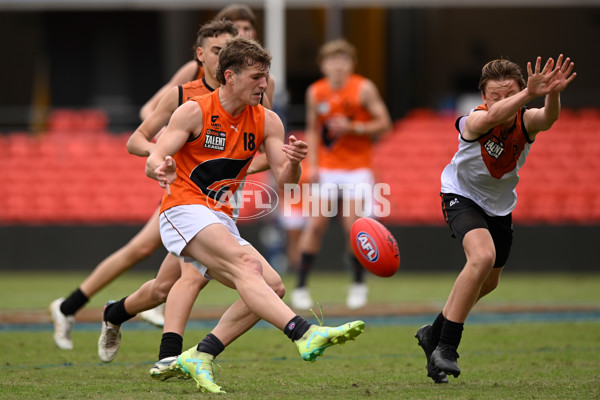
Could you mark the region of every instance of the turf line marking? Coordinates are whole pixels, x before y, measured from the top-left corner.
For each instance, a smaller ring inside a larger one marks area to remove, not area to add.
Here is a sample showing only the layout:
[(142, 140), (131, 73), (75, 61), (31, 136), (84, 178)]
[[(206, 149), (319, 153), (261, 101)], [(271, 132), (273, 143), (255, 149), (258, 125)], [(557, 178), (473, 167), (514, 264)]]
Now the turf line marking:
[[(545, 312), (474, 312), (469, 317), (469, 324), (482, 324), (550, 322), (581, 322), (600, 321), (600, 309), (596, 310), (580, 311)], [(422, 315), (398, 316), (362, 316), (358, 315), (350, 317), (332, 317), (326, 319), (326, 325), (335, 326), (340, 325), (351, 319), (361, 319), (369, 326), (420, 326), (431, 322), (438, 314), (420, 314)], [(53, 332), (53, 323), (17, 324), (0, 323), (0, 332), (20, 331), (35, 332)], [(211, 329), (217, 324), (218, 320), (190, 320), (187, 325), (187, 329)], [(122, 326), (125, 331), (142, 330), (157, 330), (157, 328), (142, 321), (131, 321)], [(95, 331), (100, 332), (99, 322), (84, 322), (75, 324), (74, 331)], [(255, 327), (261, 328), (270, 327), (265, 321), (260, 321)]]

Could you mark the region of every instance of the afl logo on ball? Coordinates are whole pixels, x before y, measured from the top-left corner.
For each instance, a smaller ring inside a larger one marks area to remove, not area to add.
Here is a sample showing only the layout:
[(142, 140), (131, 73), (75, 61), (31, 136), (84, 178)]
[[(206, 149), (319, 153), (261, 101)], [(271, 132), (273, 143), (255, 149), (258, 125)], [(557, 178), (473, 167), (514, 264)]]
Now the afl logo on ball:
[(375, 242), (369, 234), (365, 232), (360, 232), (356, 238), (357, 244), (361, 254), (366, 260), (373, 263), (377, 261), (379, 257), (379, 253)]

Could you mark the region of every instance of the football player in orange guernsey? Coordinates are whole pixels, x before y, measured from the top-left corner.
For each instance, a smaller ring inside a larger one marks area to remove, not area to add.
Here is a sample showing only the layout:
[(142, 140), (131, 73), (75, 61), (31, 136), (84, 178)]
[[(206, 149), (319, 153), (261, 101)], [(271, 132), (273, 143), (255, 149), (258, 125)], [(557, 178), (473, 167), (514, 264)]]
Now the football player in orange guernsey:
[[(203, 274), (237, 291), (241, 298), (226, 311), (222, 318), (233, 321), (249, 329), (260, 319), (264, 319), (285, 333), (296, 345), (303, 359), (311, 362), (328, 347), (353, 339), (364, 330), (364, 321), (355, 321), (335, 328), (312, 325), (292, 311), (282, 300), (285, 290), (280, 277), (262, 255), (241, 237), (232, 217), (232, 208), (227, 196), (236, 191), (258, 148), (263, 145), (276, 182), (280, 187), (298, 182), (301, 172), (300, 162), (307, 154), (307, 144), (290, 135), (289, 144), (284, 144), (284, 131), (282, 122), (276, 114), (259, 105), (266, 86), (271, 57), (258, 43), (238, 36), (227, 43), (220, 53), (217, 74), (221, 87), (209, 95), (191, 99), (176, 110), (152, 153), (147, 160), (146, 173), (165, 189), (160, 214), (161, 237), (168, 251), (191, 263)], [(176, 362), (178, 370), (194, 379), (203, 391), (219, 393), (224, 391), (213, 379), (213, 359), (226, 347), (219, 337), (230, 336), (231, 332), (220, 330), (220, 324), (199, 343), (179, 356)]]
[[(134, 265), (148, 256), (162, 244), (160, 239), (157, 209), (144, 227), (131, 241), (101, 262), (75, 291), (65, 298), (57, 299), (50, 304), (50, 311), (55, 330), (54, 335), (55, 344), (62, 349), (73, 349), (71, 334), (75, 321), (74, 314), (86, 304), (91, 297)], [(237, 29), (229, 22), (216, 22), (210, 25), (206, 25), (199, 30), (196, 41), (196, 63), (201, 66), (204, 61), (210, 69), (207, 79), (189, 83), (181, 86), (182, 98), (178, 95), (179, 88), (173, 88), (173, 92), (161, 105), (159, 110), (132, 135), (128, 144), (129, 151), (139, 156), (147, 156), (154, 145), (150, 141), (168, 121), (169, 117), (185, 97), (208, 93), (212, 92), (211, 83), (216, 88), (219, 84), (215, 76), (218, 57), (212, 45), (218, 45), (217, 39), (213, 37), (222, 35), (221, 42), (237, 34)], [(174, 265), (174, 269), (166, 268), (158, 275), (159, 279), (144, 287), (144, 299), (150, 298), (155, 304), (162, 304), (179, 273), (179, 267), (176, 257), (166, 257), (165, 264)], [(158, 308), (145, 311), (140, 314), (142, 318), (158, 326), (163, 326), (164, 318)], [(261, 155), (252, 166), (261, 169), (260, 164), (267, 164)], [(136, 308), (135, 314), (147, 306)], [(119, 345), (115, 343), (113, 356)], [(175, 272), (175, 275), (165, 273), (168, 271)], [(152, 302), (144, 301), (141, 303), (147, 305)], [(109, 361), (108, 355), (102, 359)], [(203, 73), (205, 68), (199, 68)], [(204, 82), (211, 82), (207, 86)]]
[[(171, 311), (166, 313), (158, 361), (150, 371), (152, 377), (160, 379), (168, 378), (169, 364), (182, 352), (183, 333), (194, 302), (199, 292), (208, 282), (192, 265), (184, 263), (172, 254), (167, 254), (156, 278), (145, 283), (134, 293), (116, 302), (111, 302), (104, 310), (102, 331), (98, 344), (98, 353), (103, 362), (112, 362), (120, 347), (120, 326), (137, 314), (164, 302), (169, 294), (167, 307)], [(237, 35), (237, 29), (231, 21), (221, 20), (208, 23), (200, 28), (197, 37), (197, 60), (203, 67), (205, 74), (200, 80), (190, 82), (173, 88), (165, 94), (154, 111), (138, 128), (131, 136), (127, 145), (129, 151), (133, 154), (144, 157), (148, 156), (153, 150), (155, 145), (152, 140), (168, 121), (175, 109), (190, 98), (210, 93), (221, 85), (216, 78), (216, 71), (218, 63), (218, 55), (227, 40)], [(266, 156), (261, 155), (252, 161), (252, 168), (264, 169), (268, 167)]]
[[(199, 292), (208, 282), (191, 264), (185, 263), (172, 254), (167, 254), (156, 278), (145, 283), (135, 292), (119, 301), (109, 304), (104, 311), (102, 332), (98, 344), (98, 353), (103, 362), (109, 362), (114, 359), (120, 347), (120, 325), (142, 311), (163, 303), (167, 298), (167, 307), (158, 360), (150, 370), (150, 376), (163, 381), (173, 376), (169, 368), (171, 364), (182, 351), (183, 335), (192, 307)], [(175, 109), (190, 98), (210, 93), (221, 85), (216, 78), (219, 53), (227, 40), (237, 35), (237, 29), (231, 21), (219, 20), (203, 25), (198, 32), (197, 47), (197, 60), (202, 63), (205, 74), (202, 79), (174, 87), (164, 95), (154, 112), (149, 116), (131, 136), (127, 146), (132, 154), (145, 157), (153, 151), (155, 144), (151, 141), (168, 121)], [(265, 154), (262, 154), (254, 158), (247, 173), (259, 172), (268, 168)], [(244, 329), (236, 323), (230, 331), (235, 336), (236, 329)], [(228, 342), (227, 337), (222, 340)]]
[[(341, 189), (344, 185), (348, 190), (339, 190), (334, 193), (321, 193), (321, 200), (337, 206), (339, 197), (347, 206), (337, 213), (341, 220), (346, 238), (350, 238), (351, 225), (361, 216), (370, 216), (369, 199), (360, 199), (364, 192), (355, 189), (357, 184), (366, 185), (372, 188), (375, 182), (371, 168), (371, 149), (373, 138), (391, 129), (391, 120), (387, 109), (376, 87), (372, 81), (353, 72), (356, 60), (355, 48), (346, 41), (341, 39), (325, 43), (319, 51), (318, 61), (324, 77), (308, 87), (306, 95), (306, 139), (310, 147), (308, 157), (310, 168), (310, 182), (334, 185)], [(292, 291), (292, 305), (298, 309), (309, 309), (313, 303), (307, 285), (308, 275), (318, 253), (330, 218), (317, 210), (311, 210), (311, 214), (300, 240), (301, 258), (297, 288)], [(360, 308), (367, 303), (367, 287), (364, 281), (364, 270), (351, 251), (350, 241), (346, 241), (348, 257), (351, 261), (353, 276), (346, 303), (349, 308)], [(357, 208), (366, 211), (361, 215), (357, 212)]]
[[(457, 363), (457, 351), (466, 319), (476, 302), (495, 289), (510, 252), (513, 237), (512, 214), (517, 202), (516, 187), (519, 180), (519, 172), (537, 135), (549, 129), (560, 115), (560, 94), (577, 75), (572, 72), (575, 65), (561, 54), (556, 61), (551, 58), (541, 68), (541, 57), (537, 58), (533, 70), (530, 62), (527, 67), (528, 78), (526, 83), (519, 65), (505, 59), (492, 60), (483, 67), (479, 85), (483, 103), (456, 121), (459, 144), (458, 150), (443, 172), (441, 193), (443, 213), (453, 235), (461, 241), (466, 257), (466, 263), (455, 282), (443, 310), (432, 324), (421, 327), (415, 335), (426, 355), (428, 376), (438, 383), (448, 382), (447, 374), (458, 377), (461, 371)], [(543, 108), (527, 108), (526, 104), (539, 97), (545, 97)]]

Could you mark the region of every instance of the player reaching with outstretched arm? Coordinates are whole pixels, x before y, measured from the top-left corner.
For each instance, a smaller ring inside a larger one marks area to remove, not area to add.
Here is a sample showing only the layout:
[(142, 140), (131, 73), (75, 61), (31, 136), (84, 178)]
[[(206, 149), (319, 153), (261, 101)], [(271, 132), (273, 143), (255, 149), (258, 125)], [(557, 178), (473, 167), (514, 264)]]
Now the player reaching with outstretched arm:
[[(464, 324), (471, 310), (478, 300), (495, 289), (510, 252), (513, 237), (512, 214), (517, 202), (516, 188), (519, 178), (518, 174), (536, 137), (540, 132), (548, 130), (559, 117), (561, 107), (560, 94), (576, 76), (573, 63), (561, 54), (555, 62), (551, 57), (541, 68), (541, 57), (537, 58), (534, 68), (528, 62), (527, 69), (528, 74), (527, 85), (519, 65), (504, 59), (492, 60), (483, 67), (479, 85), (483, 103), (455, 122), (459, 133), (459, 149), (441, 175), (441, 193), (443, 214), (454, 236), (461, 241), (466, 257), (466, 264), (458, 276), (442, 311), (432, 324), (421, 327), (415, 335), (426, 354), (428, 376), (438, 383), (448, 382), (447, 373), (457, 378), (460, 373), (457, 349), (461, 340)], [(546, 99), (543, 108), (527, 108), (526, 104), (542, 95)]]

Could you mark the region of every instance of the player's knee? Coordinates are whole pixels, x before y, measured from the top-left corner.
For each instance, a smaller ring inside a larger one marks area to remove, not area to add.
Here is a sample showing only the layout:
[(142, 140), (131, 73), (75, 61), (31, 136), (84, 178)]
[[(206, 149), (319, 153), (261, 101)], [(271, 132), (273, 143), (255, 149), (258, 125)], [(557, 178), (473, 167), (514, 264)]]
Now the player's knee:
[(249, 254), (243, 254), (240, 258), (240, 264), (242, 267), (242, 269), (245, 273), (253, 275), (258, 275), (262, 276), (262, 264), (260, 260), (256, 256)]
[(478, 269), (487, 270), (492, 268), (495, 262), (496, 254), (494, 249), (485, 247), (486, 248), (481, 248), (474, 251), (469, 254), (469, 262), (473, 265), (477, 267)]
[(285, 286), (281, 280), (279, 280), (279, 281), (273, 284), (270, 284), (270, 286), (277, 295), (281, 298), (283, 298), (286, 292), (286, 290)]
[(153, 299), (160, 303), (166, 302), (167, 297), (172, 286), (173, 286), (172, 282), (165, 282), (155, 281), (152, 287), (152, 295)]
[(137, 260), (142, 260), (147, 258), (151, 256), (157, 247), (150, 243), (143, 243), (141, 244), (130, 244), (130, 252), (133, 258)]

